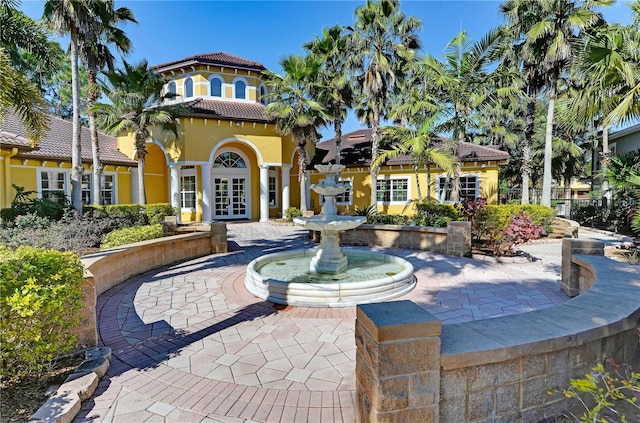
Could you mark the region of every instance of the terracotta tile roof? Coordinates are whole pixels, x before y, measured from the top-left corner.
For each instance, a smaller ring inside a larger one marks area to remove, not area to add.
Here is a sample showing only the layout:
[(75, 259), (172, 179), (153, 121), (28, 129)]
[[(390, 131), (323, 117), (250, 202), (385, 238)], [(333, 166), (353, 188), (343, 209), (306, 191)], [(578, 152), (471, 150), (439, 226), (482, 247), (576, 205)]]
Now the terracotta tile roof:
[(259, 72), (266, 69), (261, 63), (223, 52), (215, 52), (211, 53), (201, 54), (191, 56), (186, 58), (153, 66), (150, 68), (158, 72), (163, 72), (182, 67), (199, 64), (223, 66), (259, 71)]
[(33, 148), (31, 144), (27, 138), (16, 134), (12, 132), (0, 129), (0, 146), (7, 148), (17, 148), (21, 150), (30, 150)]
[(222, 118), (240, 120), (266, 122), (272, 121), (264, 114), (265, 106), (260, 103), (250, 102), (229, 101), (219, 100), (212, 100), (199, 98), (194, 100), (181, 103), (187, 109), (186, 113), (181, 114), (185, 117)]
[[(47, 134), (35, 147), (19, 153), (16, 157), (27, 159), (27, 158), (71, 161), (72, 143), (72, 122), (51, 116), (49, 123), (49, 130)], [(100, 153), (103, 164), (120, 165), (137, 167), (137, 162), (130, 159), (118, 150), (116, 138), (99, 132)], [(13, 140), (27, 140), (27, 136), (19, 119), (15, 114), (9, 113), (0, 125), (0, 134), (13, 134)], [(82, 151), (82, 162), (87, 163), (92, 163), (92, 152), (89, 128), (81, 127)], [(5, 146), (5, 136), (0, 135), (0, 141)]]
[[(365, 128), (341, 135), (341, 163), (349, 167), (366, 167), (370, 166), (371, 148), (370, 144), (372, 129)], [(492, 160), (502, 162), (508, 160), (509, 156), (507, 152), (492, 147), (476, 145), (469, 143), (461, 143), (459, 149), (458, 155), (463, 162), (484, 161)], [(335, 162), (336, 154), (335, 137), (316, 144), (316, 153), (311, 165), (323, 163)], [(410, 157), (406, 155), (401, 155), (386, 162), (387, 165), (398, 165), (411, 164), (412, 162)]]

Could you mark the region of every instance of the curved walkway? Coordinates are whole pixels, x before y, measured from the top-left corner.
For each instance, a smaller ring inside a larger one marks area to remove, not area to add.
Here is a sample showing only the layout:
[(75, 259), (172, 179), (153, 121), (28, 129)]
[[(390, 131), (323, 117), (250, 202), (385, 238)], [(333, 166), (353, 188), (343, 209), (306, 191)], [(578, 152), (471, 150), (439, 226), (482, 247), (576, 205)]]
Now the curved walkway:
[[(355, 307), (326, 309), (278, 306), (255, 298), (244, 289), (244, 269), (251, 259), (267, 253), (312, 245), (302, 228), (251, 222), (228, 224), (231, 252), (209, 256), (139, 275), (113, 288), (98, 298), (99, 342), (113, 349), (112, 365), (92, 398), (85, 402), (75, 422), (244, 422), (248, 421), (301, 422), (354, 422), (355, 345), (354, 336)], [(383, 251), (406, 258), (415, 266), (418, 283), (416, 288), (401, 299), (410, 299), (425, 308), (446, 324), (519, 313), (555, 305), (568, 300), (560, 289), (560, 249), (557, 243), (527, 246), (543, 259), (530, 263), (503, 265), (413, 250), (387, 249)]]

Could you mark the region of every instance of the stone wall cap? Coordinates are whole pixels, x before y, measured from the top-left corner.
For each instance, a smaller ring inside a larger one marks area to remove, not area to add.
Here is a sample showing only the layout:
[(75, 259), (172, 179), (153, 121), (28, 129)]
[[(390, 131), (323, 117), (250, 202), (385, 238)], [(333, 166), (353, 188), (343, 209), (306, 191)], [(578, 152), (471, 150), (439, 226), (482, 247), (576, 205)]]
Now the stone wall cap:
[(376, 341), (381, 342), (417, 338), (435, 337), (441, 334), (442, 325), (440, 321), (423, 308), (408, 300), (363, 304), (357, 306), (357, 319), (367, 330)]

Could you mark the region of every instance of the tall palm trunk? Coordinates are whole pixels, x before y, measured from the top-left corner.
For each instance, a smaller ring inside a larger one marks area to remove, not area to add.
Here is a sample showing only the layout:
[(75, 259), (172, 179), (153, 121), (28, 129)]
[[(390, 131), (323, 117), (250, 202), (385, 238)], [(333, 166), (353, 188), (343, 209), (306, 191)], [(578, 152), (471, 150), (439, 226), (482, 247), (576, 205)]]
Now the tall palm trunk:
[(92, 177), (92, 204), (97, 205), (102, 204), (102, 184), (103, 166), (100, 157), (100, 150), (97, 126), (96, 125), (96, 113), (92, 109), (99, 97), (97, 81), (97, 71), (91, 67), (88, 72), (88, 80), (89, 90), (87, 98), (88, 107), (89, 125), (91, 137), (93, 172)]
[(421, 190), (421, 186), (419, 176), (419, 164), (416, 162), (414, 162), (414, 170), (416, 181), (417, 190), (418, 200), (419, 203), (423, 203), (423, 199)]
[(298, 159), (298, 168), (299, 166), (298, 178), (300, 186), (300, 211), (307, 211), (307, 202), (308, 204), (307, 195), (308, 197), (307, 188), (307, 177), (306, 168), (308, 163), (308, 159), (306, 147), (306, 138), (301, 138), (298, 144), (299, 148)]
[(342, 128), (342, 124), (343, 122), (341, 118), (335, 118), (334, 123), (335, 134), (336, 142), (336, 164), (341, 164), (341, 146)]
[(82, 179), (83, 171), (81, 147), (81, 121), (80, 123), (79, 86), (78, 53), (77, 45), (78, 33), (76, 28), (71, 30), (70, 52), (72, 79), (72, 103), (73, 107), (72, 134), (72, 161), (71, 184), (71, 202), (78, 215), (82, 216)]
[(534, 131), (535, 115), (536, 103), (535, 98), (529, 97), (529, 100), (527, 104), (526, 121), (522, 151), (522, 164), (521, 168), (522, 174), (522, 195), (521, 204), (525, 205), (530, 203), (530, 199), (529, 195), (530, 191), (530, 184), (532, 169), (532, 142)]
[(135, 136), (136, 143), (136, 147), (138, 159), (138, 204), (146, 204), (146, 191), (145, 182), (144, 178), (145, 174), (146, 156), (147, 154), (145, 146), (146, 141), (144, 133), (137, 132)]
[(427, 203), (432, 203), (431, 198), (432, 200), (431, 194), (432, 178), (430, 162), (428, 162), (427, 165)]
[(371, 197), (370, 204), (374, 213), (377, 213), (377, 178), (379, 174), (379, 166), (373, 166), (379, 155), (379, 136), (380, 131), (379, 127), (380, 121), (380, 112), (379, 107), (376, 103), (373, 108), (372, 132), (371, 145), (371, 163), (372, 163), (370, 172), (371, 184)]
[(542, 192), (541, 205), (550, 207), (551, 203), (551, 191), (552, 175), (551, 173), (553, 129), (554, 109), (556, 97), (556, 79), (549, 84), (549, 102), (547, 114), (547, 118), (545, 136), (544, 163), (543, 183)]
[(601, 161), (601, 171), (602, 177), (601, 188), (601, 192), (602, 196), (606, 196), (610, 201), (609, 185), (608, 181), (605, 176), (609, 154), (609, 145), (608, 138), (609, 126), (604, 124), (602, 131), (602, 139), (603, 155)]

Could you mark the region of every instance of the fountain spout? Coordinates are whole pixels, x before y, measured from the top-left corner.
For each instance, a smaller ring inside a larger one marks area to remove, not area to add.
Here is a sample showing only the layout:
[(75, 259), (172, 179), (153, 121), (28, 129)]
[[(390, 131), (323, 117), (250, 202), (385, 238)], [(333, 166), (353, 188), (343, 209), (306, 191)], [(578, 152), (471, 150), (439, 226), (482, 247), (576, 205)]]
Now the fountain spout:
[(366, 217), (337, 216), (336, 196), (345, 192), (348, 188), (348, 184), (336, 182), (339, 174), (345, 167), (341, 165), (315, 165), (316, 169), (326, 177), (317, 184), (311, 185), (311, 189), (325, 197), (320, 216), (303, 217), (295, 218), (294, 222), (303, 227), (321, 232), (320, 248), (310, 263), (310, 271), (335, 274), (342, 272), (348, 265), (347, 257), (343, 253), (339, 245), (339, 232), (357, 227), (366, 221)]

